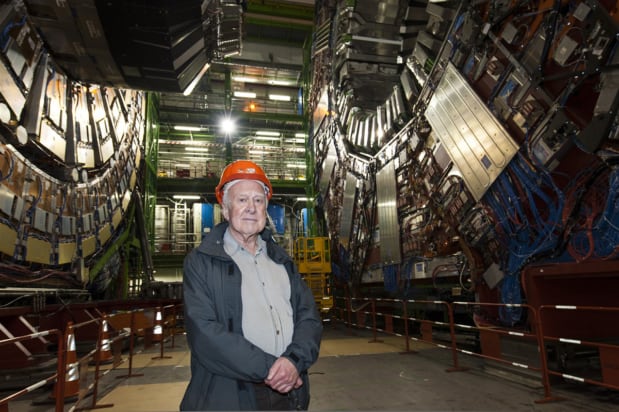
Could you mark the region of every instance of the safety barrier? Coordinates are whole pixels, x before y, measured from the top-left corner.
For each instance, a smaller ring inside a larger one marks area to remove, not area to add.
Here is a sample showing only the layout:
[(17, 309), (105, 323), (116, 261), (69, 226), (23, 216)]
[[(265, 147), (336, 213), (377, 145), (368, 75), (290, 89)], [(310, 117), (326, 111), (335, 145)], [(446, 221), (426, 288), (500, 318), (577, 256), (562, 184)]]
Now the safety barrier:
[(174, 348), (175, 344), (175, 336), (177, 333), (177, 310), (180, 305), (168, 305), (166, 306), (156, 308), (155, 328), (154, 335), (158, 336), (157, 340), (160, 344), (160, 355), (152, 358), (153, 359), (159, 359), (172, 358), (169, 356), (164, 356), (164, 343), (167, 337), (171, 337), (171, 343), (170, 348)]
[[(541, 354), (539, 342), (540, 343), (538, 335), (521, 329), (510, 328), (506, 328), (495, 326), (475, 326), (467, 324), (463, 324), (453, 323), (454, 330), (459, 330), (474, 331), (478, 333), (482, 349), (482, 353), (477, 353), (459, 348), (457, 343), (453, 345), (454, 349), (459, 352), (467, 355), (474, 356), (494, 361), (518, 368), (539, 372), (541, 377), (543, 374), (542, 367), (538, 365), (528, 364), (521, 360), (518, 361), (507, 359), (501, 356), (501, 347), (500, 338), (505, 337), (532, 342), (538, 348), (537, 352)], [(504, 304), (472, 302), (452, 302), (450, 305), (453, 311), (457, 306), (476, 309), (485, 307), (500, 308), (516, 308), (527, 309), (534, 319), (536, 315), (536, 310), (531, 306), (524, 304)]]
[[(64, 365), (60, 366), (62, 362), (58, 362), (58, 368), (57, 372), (42, 380), (35, 383), (0, 400), (0, 411), (8, 411), (8, 406), (10, 401), (15, 400), (48, 384), (52, 383), (59, 376), (64, 376)], [(58, 329), (53, 329), (8, 339), (0, 340), (0, 347), (11, 344), (18, 344), (24, 341), (55, 335), (57, 340), (57, 345), (58, 349), (57, 356), (59, 360), (63, 358), (64, 348), (63, 335)], [(56, 396), (56, 411), (62, 411), (64, 407), (64, 398), (60, 396)], [(57, 389), (58, 393), (62, 393), (64, 389), (61, 384)]]
[[(606, 342), (597, 342), (566, 337), (544, 336), (543, 313), (553, 310), (594, 311), (614, 314), (612, 319), (619, 319), (619, 308), (611, 307), (567, 306), (541, 306), (537, 308), (524, 304), (513, 304), (408, 300), (339, 297), (335, 299), (336, 303), (334, 320), (340, 320), (348, 327), (354, 327), (371, 330), (374, 338), (369, 342), (379, 342), (378, 333), (405, 337), (405, 353), (417, 353), (410, 350), (409, 344), (411, 340), (430, 344), (451, 351), (454, 365), (447, 372), (467, 370), (459, 365), (458, 357), (459, 353), (500, 363), (516, 368), (533, 371), (540, 374), (544, 392), (544, 398), (534, 402), (543, 403), (564, 399), (552, 396), (549, 375), (555, 375), (573, 381), (619, 390), (619, 345)], [(546, 348), (548, 342), (560, 343), (595, 349), (599, 351), (602, 379), (594, 379), (576, 376), (549, 369)], [(532, 323), (533, 330), (463, 323), (456, 323), (454, 314), (459, 310), (474, 312), (484, 307), (494, 309), (512, 309), (517, 308), (527, 310)], [(503, 356), (501, 349), (501, 339), (511, 339), (524, 342), (536, 352), (538, 361), (531, 357), (525, 361)], [(458, 338), (462, 332), (473, 333), (479, 337), (481, 348), (480, 353), (458, 346)], [(384, 306), (390, 313), (377, 310), (377, 304)], [(444, 332), (442, 339), (435, 339), (438, 330)], [(609, 322), (609, 329), (616, 328), (617, 322)], [(417, 336), (411, 332), (411, 327), (416, 327)], [(619, 340), (619, 331), (613, 338)], [(433, 318), (426, 317), (432, 313)], [(444, 318), (439, 321), (436, 317)]]
[[(545, 348), (546, 342), (553, 342), (565, 344), (573, 347), (588, 348), (595, 348), (599, 354), (601, 373), (601, 380), (567, 374), (560, 371), (551, 370), (548, 366), (548, 361), (546, 351), (541, 351), (544, 370), (544, 387), (546, 388), (545, 397), (537, 402), (547, 402), (554, 399), (550, 392), (550, 375), (558, 376), (576, 382), (590, 384), (616, 390), (619, 390), (619, 345), (568, 336), (559, 337), (555, 336), (545, 336), (544, 329), (543, 315), (547, 312), (554, 311), (562, 311), (599, 312), (598, 317), (602, 315), (609, 315), (607, 324), (609, 333), (607, 339), (617, 342), (619, 338), (619, 331), (617, 319), (619, 319), (619, 307), (580, 306), (558, 305), (540, 305), (536, 319), (540, 338), (540, 346)], [(575, 330), (582, 329), (577, 325), (573, 325)]]
[[(49, 398), (54, 401), (56, 412), (63, 412), (67, 402), (72, 402), (71, 411), (112, 407), (114, 404), (97, 404), (100, 379), (125, 362), (121, 357), (122, 347), (129, 337), (128, 374), (116, 378), (126, 378), (144, 375), (133, 373), (133, 358), (135, 354), (135, 336), (142, 336), (145, 348), (151, 345), (156, 315), (144, 309), (135, 309), (108, 315), (104, 313), (97, 317), (78, 323), (68, 322), (63, 334), (57, 328), (0, 341), (0, 346), (14, 344), (30, 339), (37, 339), (51, 335), (57, 335), (57, 369), (54, 374), (7, 397), (0, 400), (0, 412), (8, 411), (9, 402), (54, 382), (54, 386)], [(168, 305), (156, 308), (161, 311), (164, 320), (159, 324), (162, 328), (161, 351), (159, 358), (164, 358), (164, 341), (167, 336), (172, 336), (172, 348), (174, 344), (174, 337), (177, 332), (177, 318), (180, 305)], [(76, 332), (82, 329), (86, 330), (94, 326), (98, 328), (97, 341), (94, 346), (78, 359), (76, 347)], [(87, 394), (91, 396), (91, 405), (81, 406)], [(102, 372), (100, 365), (104, 363), (111, 364), (111, 367)], [(94, 365), (94, 371), (89, 370), (89, 365)], [(113, 335), (109, 329), (110, 324), (114, 330)]]

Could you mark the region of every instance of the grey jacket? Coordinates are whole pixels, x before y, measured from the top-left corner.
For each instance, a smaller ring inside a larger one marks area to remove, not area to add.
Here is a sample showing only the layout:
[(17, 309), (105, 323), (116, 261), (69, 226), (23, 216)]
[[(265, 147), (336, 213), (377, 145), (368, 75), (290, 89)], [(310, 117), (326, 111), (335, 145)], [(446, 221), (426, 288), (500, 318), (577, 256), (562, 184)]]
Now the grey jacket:
[[(239, 268), (225, 252), (223, 246), (223, 236), (228, 225), (225, 221), (217, 226), (203, 239), (200, 245), (187, 255), (184, 262), (183, 288), (186, 332), (191, 354), (191, 378), (180, 406), (181, 411), (222, 410), (256, 410), (253, 382), (263, 382), (276, 359), (273, 355), (266, 353), (244, 338), (242, 328), (241, 276)], [(309, 404), (309, 384), (307, 370), (318, 359), (322, 330), (322, 323), (311, 292), (298, 273), (291, 258), (272, 238), (269, 230), (265, 229), (260, 235), (267, 243), (267, 253), (275, 262), (282, 263), (288, 272), (291, 285), (291, 302), (293, 310), (294, 331), (292, 342), (282, 355), (291, 360), (299, 372), (304, 383), (300, 388), (291, 392), (290, 397), (296, 401), (297, 409), (307, 409)]]

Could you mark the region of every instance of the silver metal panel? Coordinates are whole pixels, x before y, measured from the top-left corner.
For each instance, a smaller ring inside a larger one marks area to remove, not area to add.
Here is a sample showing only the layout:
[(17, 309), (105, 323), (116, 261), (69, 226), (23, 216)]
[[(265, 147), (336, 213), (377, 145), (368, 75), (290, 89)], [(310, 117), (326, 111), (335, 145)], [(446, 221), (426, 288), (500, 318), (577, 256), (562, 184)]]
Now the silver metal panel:
[(344, 247), (348, 246), (351, 234), (354, 205), (356, 191), (357, 181), (356, 177), (351, 173), (347, 173), (344, 191), (344, 196), (342, 208), (342, 212), (339, 236), (340, 242)]
[(75, 234), (74, 227), (75, 229), (75, 219), (74, 217), (62, 216), (61, 225), (61, 234), (66, 236)]
[(382, 137), (386, 130), (386, 113), (385, 104), (377, 106), (376, 113), (376, 122), (377, 138)]
[(16, 219), (20, 220), (23, 212), (24, 206), (24, 202), (23, 198), (19, 197), (15, 197), (15, 203), (13, 217)]
[(425, 114), (436, 136), (443, 144), (449, 156), (461, 173), (462, 177), (471, 193), (476, 200), (480, 200), (486, 191), (508, 164), (518, 149), (517, 145), (480, 99), (469, 86), (466, 81), (457, 71), (454, 66), (450, 63), (428, 106)]
[(91, 213), (87, 213), (82, 216), (82, 231), (86, 233), (91, 231), (93, 228), (92, 224), (93, 220), (93, 214)]
[(98, 214), (98, 223), (101, 224), (107, 221), (108, 220), (107, 209), (107, 205), (103, 204), (105, 205), (102, 205), (97, 208)]
[(7, 103), (13, 112), (18, 115), (21, 113), (26, 102), (26, 98), (20, 89), (13, 80), (13, 76), (11, 74), (6, 68), (4, 64), (0, 64), (0, 94)]
[(4, 186), (0, 186), (0, 209), (5, 215), (10, 216), (12, 211), (14, 199), (15, 199), (15, 194), (8, 189)]
[(400, 231), (398, 222), (397, 211), (397, 195), (395, 171), (395, 165), (392, 160), (376, 173), (377, 201), (377, 207), (379, 228), (381, 261), (386, 264), (400, 263), (401, 257)]
[(34, 217), (34, 222), (33, 224), (34, 228), (42, 232), (46, 232), (47, 231), (46, 222), (47, 216), (47, 212), (44, 210), (39, 208), (35, 208)]
[(384, 104), (385, 110), (385, 132), (392, 130), (393, 126), (393, 119), (392, 104), (390, 96), (385, 102), (385, 106)]
[(95, 166), (94, 155), (94, 151), (92, 148), (79, 145), (77, 148), (77, 152), (78, 162), (84, 165), (83, 167), (89, 168), (93, 168)]
[(337, 160), (337, 155), (334, 144), (333, 142), (330, 142), (329, 145), (328, 153), (326, 157), (323, 162), (322, 171), (320, 178), (319, 187), (320, 192), (324, 193), (329, 184), (333, 170), (335, 164)]
[(65, 161), (66, 149), (66, 140), (59, 134), (45, 121), (41, 125), (41, 129), (39, 139), (40, 143), (52, 152), (62, 160)]
[(360, 146), (365, 146), (365, 142), (369, 133), (369, 126), (368, 122), (369, 118), (367, 115), (363, 120), (362, 123), (361, 134), (360, 132), (359, 138), (357, 144)]

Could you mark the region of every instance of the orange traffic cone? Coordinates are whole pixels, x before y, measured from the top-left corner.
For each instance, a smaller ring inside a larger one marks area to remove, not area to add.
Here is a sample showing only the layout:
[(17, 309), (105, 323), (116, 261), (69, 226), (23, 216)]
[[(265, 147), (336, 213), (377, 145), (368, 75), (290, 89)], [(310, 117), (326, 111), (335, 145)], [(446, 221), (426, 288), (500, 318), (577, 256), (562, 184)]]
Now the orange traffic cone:
[(161, 341), (163, 337), (162, 316), (161, 309), (157, 307), (157, 310), (154, 323), (153, 334), (153, 342), (159, 342)]
[(110, 363), (113, 359), (113, 355), (111, 349), (111, 345), (109, 337), (109, 332), (108, 327), (107, 316), (103, 313), (102, 322), (102, 330), (100, 334), (100, 340), (97, 351), (95, 360), (101, 363)]
[[(67, 325), (66, 340), (65, 376), (64, 387), (64, 398), (69, 398), (77, 396), (79, 392), (79, 363), (77, 359), (75, 336), (74, 335), (72, 322)], [(52, 393), (52, 397), (56, 397), (56, 384)], [(56, 378), (61, 380), (61, 375)]]

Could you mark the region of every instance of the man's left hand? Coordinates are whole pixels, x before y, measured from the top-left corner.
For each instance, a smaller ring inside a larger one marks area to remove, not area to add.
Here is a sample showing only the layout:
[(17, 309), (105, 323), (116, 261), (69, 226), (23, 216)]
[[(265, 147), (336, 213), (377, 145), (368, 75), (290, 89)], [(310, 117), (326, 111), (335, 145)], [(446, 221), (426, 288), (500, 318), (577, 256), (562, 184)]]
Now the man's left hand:
[(267, 377), (264, 382), (273, 389), (281, 393), (287, 393), (294, 389), (300, 387), (303, 383), (295, 366), (290, 360), (284, 357), (279, 357), (274, 363), (270, 369)]

